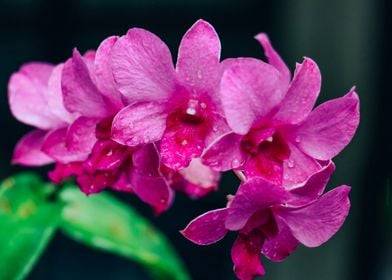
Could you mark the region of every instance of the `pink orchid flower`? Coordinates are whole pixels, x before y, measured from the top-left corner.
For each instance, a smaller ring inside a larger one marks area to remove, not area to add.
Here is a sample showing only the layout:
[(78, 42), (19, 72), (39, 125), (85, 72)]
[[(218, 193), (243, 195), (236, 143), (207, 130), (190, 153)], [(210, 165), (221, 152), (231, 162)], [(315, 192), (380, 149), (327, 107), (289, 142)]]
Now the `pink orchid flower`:
[[(131, 147), (119, 144), (111, 139), (111, 130), (113, 118), (118, 111), (124, 107), (119, 92), (114, 89), (114, 81), (110, 71), (108, 58), (113, 46), (117, 41), (118, 37), (109, 37), (100, 45), (95, 56), (83, 57), (75, 50), (72, 58), (65, 63), (61, 81), (64, 103), (67, 110), (80, 116), (79, 129), (74, 133), (79, 142), (86, 138), (94, 140), (85, 159), (79, 160), (68, 159), (66, 150), (77, 143), (64, 141), (64, 137), (53, 137), (50, 149), (44, 145), (43, 150), (58, 161), (55, 170), (50, 173), (50, 177), (54, 182), (59, 183), (67, 177), (76, 176), (76, 180), (82, 191), (87, 194), (97, 193), (108, 187), (121, 191), (133, 192), (143, 201), (152, 206), (156, 213), (160, 213), (168, 208), (173, 201), (174, 193), (170, 186), (171, 182), (161, 171), (160, 159), (154, 144), (143, 144)], [(193, 178), (186, 175), (192, 171), (188, 168), (181, 173), (177, 175), (176, 187), (192, 196), (200, 196), (215, 188), (219, 177), (209, 177), (191, 189), (181, 186), (188, 186)], [(217, 172), (209, 170), (214, 176)], [(203, 170), (201, 165), (197, 170)], [(65, 129), (69, 135), (69, 130)]]
[[(54, 162), (53, 158), (42, 152), (42, 148), (50, 135), (57, 134), (61, 131), (67, 130), (68, 126), (78, 117), (67, 111), (64, 107), (61, 92), (61, 87), (60, 83), (63, 64), (55, 65), (44, 63), (34, 62), (23, 65), (20, 70), (11, 76), (8, 87), (8, 95), (11, 112), (18, 120), (26, 124), (36, 127), (37, 128), (24, 136), (17, 144), (12, 159), (13, 163), (31, 166), (38, 166), (48, 164)], [(77, 148), (70, 151), (69, 156), (78, 159), (85, 157), (86, 150), (88, 150), (89, 143), (85, 143)], [(75, 130), (75, 127), (71, 127), (70, 130)]]
[(174, 69), (169, 48), (155, 35), (143, 29), (133, 28), (114, 45), (111, 54), (111, 66), (116, 87), (121, 94), (127, 106), (118, 113), (113, 121), (112, 138), (119, 143), (130, 146), (160, 141), (159, 146), (162, 163), (176, 171), (188, 166), (192, 159), (200, 156), (207, 145), (218, 135), (227, 129), (217, 92), (222, 71), (220, 61), (220, 41), (213, 27), (203, 20), (198, 20), (185, 34), (179, 47), (177, 63)]
[(299, 242), (308, 247), (316, 247), (324, 243), (339, 230), (348, 214), (350, 206), (348, 195), (351, 187), (345, 186), (340, 186), (322, 195), (329, 179), (335, 168), (332, 161), (305, 182), (289, 190), (280, 185), (276, 185), (260, 177), (252, 178), (241, 184), (235, 196), (229, 200), (227, 207), (207, 212), (190, 222), (182, 232), (184, 236), (193, 242), (200, 245), (208, 245), (216, 242), (223, 238), (228, 231), (239, 231), (239, 234), (233, 246), (231, 254), (235, 267), (235, 272), (240, 280), (249, 280), (256, 276), (265, 274), (264, 268), (261, 263), (260, 258), (261, 253), (273, 261), (281, 261), (295, 250)]
[(260, 176), (278, 185), (290, 186), (300, 183), (322, 168), (322, 161), (328, 161), (338, 154), (351, 140), (359, 123), (359, 100), (354, 87), (345, 96), (325, 102), (312, 110), (319, 93), (321, 84), (321, 77), (320, 72), (315, 62), (309, 58), (305, 58), (302, 64), (297, 64), (293, 79), (290, 83), (290, 71), (271, 45), (266, 34), (259, 34), (256, 38), (264, 48), (269, 64), (253, 58), (240, 58), (230, 60), (230, 64), (224, 73), (220, 85), (220, 92), (223, 108), (228, 124), (232, 131), (221, 137), (212, 144), (203, 156), (203, 162), (218, 171), (224, 171), (232, 169), (243, 170), (247, 177)]

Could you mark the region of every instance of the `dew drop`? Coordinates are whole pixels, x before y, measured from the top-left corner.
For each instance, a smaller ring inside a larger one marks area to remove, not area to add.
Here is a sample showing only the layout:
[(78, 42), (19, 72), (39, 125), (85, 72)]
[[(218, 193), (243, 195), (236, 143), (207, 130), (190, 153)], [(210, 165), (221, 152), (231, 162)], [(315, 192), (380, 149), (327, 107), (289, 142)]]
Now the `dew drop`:
[(238, 167), (238, 166), (240, 163), (241, 162), (237, 159), (233, 159), (231, 163), (232, 168), (237, 167)]
[(295, 141), (296, 143), (300, 143), (301, 141), (301, 137), (300, 136), (296, 136)]
[(294, 168), (295, 166), (295, 162), (292, 160), (288, 160), (287, 164), (289, 168)]
[(199, 71), (198, 69), (197, 74), (198, 79), (202, 79), (202, 73), (200, 69)]

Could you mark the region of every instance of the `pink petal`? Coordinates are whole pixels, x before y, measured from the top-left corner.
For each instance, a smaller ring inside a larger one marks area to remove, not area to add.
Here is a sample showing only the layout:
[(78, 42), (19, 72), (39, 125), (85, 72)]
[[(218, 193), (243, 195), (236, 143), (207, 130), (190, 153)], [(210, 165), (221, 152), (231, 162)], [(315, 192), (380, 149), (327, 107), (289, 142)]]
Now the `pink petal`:
[(226, 234), (227, 230), (225, 227), (226, 208), (222, 208), (207, 212), (191, 221), (184, 230), (180, 232), (189, 240), (199, 245), (209, 245), (217, 242), (223, 238)]
[(295, 124), (300, 122), (308, 116), (312, 109), (316, 101), (320, 91), (321, 85), (321, 73), (316, 63), (309, 58), (305, 58), (303, 63), (298, 65), (292, 81), (285, 96), (280, 105), (279, 112), (274, 116), (274, 120), (284, 123)]
[(190, 125), (182, 124), (181, 123), (168, 130), (166, 130), (161, 141), (160, 146), (160, 152), (162, 163), (175, 171), (187, 167), (193, 158), (200, 157), (205, 147), (205, 141), (202, 137), (201, 128)]
[(48, 175), (51, 181), (55, 183), (55, 184), (59, 184), (64, 180), (72, 176), (80, 175), (83, 171), (83, 163), (81, 162), (72, 162), (68, 164), (64, 164), (60, 163), (57, 162), (54, 169), (49, 172)]
[(137, 28), (129, 29), (127, 34), (119, 39), (113, 47), (111, 54), (111, 63), (113, 74), (117, 88), (122, 94), (128, 104), (138, 101), (158, 101), (167, 100), (173, 91), (174, 85), (174, 76), (175, 74), (170, 51), (164, 42), (155, 35), (145, 30)]
[(278, 185), (275, 185), (259, 177), (256, 177), (248, 180), (240, 186), (233, 200), (232, 201), (228, 210), (228, 215), (226, 221), (226, 228), (233, 231), (242, 229), (253, 214), (259, 211), (269, 207), (275, 204), (283, 202), (287, 198), (287, 194), (283, 188)]
[(219, 171), (225, 171), (236, 168), (240, 167), (244, 163), (246, 159), (246, 155), (242, 152), (241, 147), (241, 141), (244, 136), (233, 133), (228, 133), (220, 138), (214, 143), (210, 146), (202, 157), (203, 163), (207, 165), (213, 169)]
[(166, 127), (166, 122), (167, 114), (165, 111), (165, 105), (160, 103), (152, 102), (137, 102), (139, 103), (134, 103), (122, 109), (114, 118), (112, 126), (112, 139), (121, 144), (131, 146), (136, 146), (140, 144), (156, 142), (161, 139), (162, 136)]
[(64, 105), (69, 112), (75, 113), (79, 113), (87, 117), (104, 117), (109, 115), (111, 109), (105, 101), (102, 94), (99, 91), (93, 81), (89, 71), (86, 59), (84, 59), (76, 49), (74, 49), (72, 58), (67, 61), (64, 66), (62, 76), (62, 86)]
[(163, 177), (158, 170), (159, 166), (159, 158), (156, 150), (154, 146), (151, 144), (140, 147), (133, 154), (133, 169), (130, 175), (134, 193), (143, 201), (152, 206), (157, 214), (158, 214), (169, 208), (174, 198), (174, 194)]
[(98, 120), (84, 117), (80, 117), (74, 121), (69, 127), (67, 132), (66, 141), (66, 145), (70, 153), (77, 155), (79, 160), (85, 159), (92, 149), (97, 140), (95, 134), (97, 122)]
[(58, 64), (53, 70), (48, 82), (48, 90), (43, 92), (51, 112), (55, 115), (60, 119), (67, 123), (71, 123), (74, 118), (71, 113), (66, 110), (63, 103), (63, 96), (61, 86), (61, 81), (63, 68), (64, 64)]
[(101, 91), (103, 95), (107, 97), (115, 106), (119, 108), (123, 107), (123, 105), (120, 92), (115, 88), (115, 83), (110, 64), (110, 57), (113, 46), (117, 42), (118, 38), (117, 36), (111, 36), (104, 40), (100, 45), (97, 50), (95, 58), (95, 72), (97, 79), (97, 88)]
[(12, 161), (14, 164), (18, 164), (32, 166), (36, 166), (45, 165), (53, 162), (53, 159), (49, 157), (41, 151), (45, 136), (48, 131), (37, 130), (33, 130), (21, 138), (16, 145), (13, 156)]
[(143, 201), (153, 207), (156, 214), (159, 214), (169, 208), (173, 200), (173, 192), (162, 177), (152, 177), (141, 174), (134, 172), (131, 176), (131, 185), (132, 183), (134, 193)]
[(340, 229), (348, 214), (350, 206), (350, 202), (348, 196), (350, 189), (348, 186), (340, 186), (325, 194), (316, 202), (306, 207), (298, 209), (281, 208), (277, 213), (284, 220), (297, 240), (306, 246), (311, 247), (316, 247), (324, 243), (336, 233)]
[(186, 182), (183, 190), (192, 197), (199, 197), (203, 196), (212, 190), (217, 190), (220, 177), (220, 173), (212, 170), (212, 169), (202, 163), (200, 158), (195, 158), (190, 162), (189, 166), (178, 171), (182, 175)]
[(268, 63), (275, 67), (281, 74), (281, 80), (283, 84), (288, 85), (290, 81), (291, 76), (290, 71), (286, 64), (285, 63), (273, 47), (266, 33), (261, 33), (257, 35), (256, 34), (255, 38), (258, 42), (259, 41), (263, 48), (264, 49), (265, 55), (268, 61)]
[(93, 147), (88, 159), (84, 162), (84, 166), (86, 170), (91, 173), (95, 172), (96, 170), (107, 171), (114, 171), (114, 173), (118, 172), (126, 157), (130, 155), (127, 152), (127, 147), (120, 145), (113, 141), (109, 140), (98, 140)]
[(302, 184), (291, 189), (290, 191), (295, 197), (295, 204), (298, 205), (303, 206), (312, 202), (319, 198), (324, 191), (327, 184), (332, 174), (335, 170), (335, 164), (331, 161), (321, 169), (317, 172), (310, 176), (307, 181)]
[(52, 113), (45, 98), (45, 93), (48, 89), (48, 83), (50, 75), (53, 70), (53, 66), (48, 64), (40, 63), (31, 63), (25, 65), (16, 73), (11, 76), (8, 86), (8, 94), (10, 107), (11, 111), (15, 118), (22, 122), (44, 130), (55, 128), (61, 126), (64, 122)]
[(181, 41), (179, 49), (176, 69), (181, 81), (182, 79), (193, 93), (204, 94), (207, 92), (213, 92), (218, 86), (220, 74), (219, 68), (220, 48), (220, 42), (217, 34), (213, 27), (208, 22), (199, 19), (186, 33)]
[(321, 165), (317, 161), (301, 151), (295, 144), (289, 143), (288, 144), (290, 151), (290, 155), (288, 159), (283, 162), (283, 184), (286, 189), (290, 189), (305, 181), (313, 174), (321, 169)]
[(291, 254), (296, 248), (298, 244), (298, 242), (292, 234), (290, 230), (286, 224), (278, 218), (277, 220), (279, 229), (278, 233), (275, 238), (265, 240), (262, 250), (262, 252), (266, 257), (272, 261), (277, 262), (281, 261)]
[(67, 135), (68, 129), (66, 127), (51, 131), (46, 135), (44, 142), (42, 146), (42, 151), (57, 161), (61, 163), (68, 163), (76, 161), (82, 161), (86, 159), (88, 155), (83, 151), (77, 153), (71, 149), (68, 148), (67, 143)]
[(248, 132), (254, 123), (267, 115), (273, 108), (277, 106), (284, 96), (284, 92), (283, 87), (280, 81), (280, 74), (275, 68), (259, 60), (248, 58), (242, 58), (235, 61), (231, 65), (224, 73), (221, 80), (220, 89), (223, 109), (229, 125), (235, 133), (244, 135)]
[(338, 154), (351, 140), (359, 124), (359, 99), (354, 87), (349, 93), (342, 97), (324, 103), (317, 107), (297, 129), (296, 133), (296, 137), (299, 141), (298, 146), (308, 155), (320, 160), (329, 160)]
[(256, 231), (248, 235), (242, 234), (240, 233), (237, 238), (233, 245), (231, 252), (232, 259), (234, 264), (234, 271), (237, 277), (242, 280), (253, 280), (257, 276), (262, 276), (265, 274), (265, 270), (261, 262), (260, 257), (260, 253), (263, 245), (264, 239), (262, 233)]

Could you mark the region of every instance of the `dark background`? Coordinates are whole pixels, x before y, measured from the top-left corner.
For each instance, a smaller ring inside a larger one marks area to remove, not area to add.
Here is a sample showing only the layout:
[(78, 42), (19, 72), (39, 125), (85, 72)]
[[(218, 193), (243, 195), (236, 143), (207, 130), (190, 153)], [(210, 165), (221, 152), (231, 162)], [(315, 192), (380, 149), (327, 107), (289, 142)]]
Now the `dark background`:
[[(336, 159), (337, 169), (330, 183), (330, 187), (345, 184), (353, 186), (351, 194), (352, 210), (341, 231), (323, 246), (313, 249), (301, 247), (282, 263), (271, 263), (264, 259), (267, 271), (266, 279), (326, 279), (377, 279), (392, 280), (392, 217), (391, 136), (391, 91), (389, 86), (391, 79), (391, 0), (331, 0), (327, 1), (305, 0), (289, 1), (235, 0), (173, 0), (169, 1), (147, 0), (82, 0), (66, 1), (44, 0), (0, 0), (0, 75), (1, 145), (0, 176), (4, 178), (18, 171), (27, 169), (13, 166), (9, 164), (15, 143), (29, 128), (17, 122), (9, 112), (7, 98), (7, 82), (11, 73), (28, 61), (46, 61), (58, 63), (69, 57), (74, 46), (78, 47), (80, 51), (96, 48), (105, 37), (115, 34), (122, 35), (131, 27), (143, 27), (159, 35), (169, 46), (175, 56), (179, 42), (183, 34), (197, 19), (202, 18), (213, 24), (221, 38), (223, 58), (235, 56), (248, 56), (263, 57), (262, 49), (252, 37), (262, 31), (269, 33), (274, 45), (291, 68), (305, 56), (311, 57), (318, 63), (323, 75), (323, 84), (319, 102), (344, 95), (355, 83), (361, 100), (361, 124), (353, 141)], [(190, 220), (205, 211), (224, 206), (226, 193), (233, 193), (238, 181), (229, 173), (223, 178), (219, 192), (199, 201), (193, 201), (179, 194), (173, 208), (158, 218), (153, 218), (150, 209), (132, 197), (126, 196), (121, 197), (137, 208), (165, 232), (183, 258), (193, 278), (197, 280), (220, 279), (234, 279), (230, 257), (230, 249), (235, 235), (230, 235), (216, 245), (201, 247), (191, 244), (178, 233)], [(149, 279), (146, 273), (137, 265), (118, 257), (89, 249), (70, 240), (59, 233), (28, 279)], [(46, 169), (35, 169), (45, 176)]]

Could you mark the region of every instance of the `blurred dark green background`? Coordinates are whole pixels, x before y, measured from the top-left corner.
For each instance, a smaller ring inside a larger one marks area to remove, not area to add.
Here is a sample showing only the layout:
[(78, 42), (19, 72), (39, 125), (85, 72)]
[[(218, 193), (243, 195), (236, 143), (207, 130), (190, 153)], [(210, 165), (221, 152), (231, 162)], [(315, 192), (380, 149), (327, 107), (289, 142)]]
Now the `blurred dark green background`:
[[(264, 279), (320, 280), (373, 279), (392, 280), (392, 217), (391, 136), (391, 92), (390, 87), (392, 58), (391, 5), (389, 0), (331, 0), (327, 1), (305, 0), (240, 0), (170, 0), (80, 0), (66, 1), (44, 0), (0, 0), (0, 42), (1, 142), (1, 179), (15, 172), (26, 169), (9, 165), (14, 144), (29, 129), (12, 118), (7, 105), (7, 82), (11, 73), (17, 70), (22, 63), (40, 60), (57, 63), (68, 58), (74, 45), (81, 51), (97, 47), (100, 41), (109, 35), (125, 33), (128, 28), (136, 26), (146, 28), (159, 35), (170, 47), (175, 55), (183, 33), (199, 18), (206, 19), (214, 25), (221, 38), (223, 58), (234, 56), (250, 56), (263, 57), (262, 49), (252, 37), (262, 31), (269, 33), (274, 45), (292, 69), (303, 56), (309, 56), (317, 62), (323, 74), (323, 86), (319, 102), (346, 94), (352, 85), (356, 85), (361, 101), (361, 124), (353, 142), (336, 159), (337, 169), (329, 186), (347, 184), (353, 187), (351, 194), (352, 206), (351, 213), (341, 231), (327, 243), (318, 248), (312, 249), (301, 247), (281, 264), (271, 263), (263, 259), (267, 267), (267, 275)], [(222, 179), (220, 191), (202, 200), (193, 201), (179, 194), (170, 211), (155, 219), (149, 208), (128, 196), (120, 196), (136, 207), (166, 233), (183, 258), (194, 280), (221, 279), (234, 279), (230, 257), (230, 249), (235, 235), (230, 235), (218, 244), (207, 247), (199, 247), (188, 242), (178, 233), (191, 219), (207, 210), (223, 206), (225, 202), (225, 194), (233, 192), (238, 181), (229, 173)], [(28, 279), (134, 279), (150, 279), (140, 267), (121, 258), (88, 249), (58, 234)], [(46, 169), (35, 169), (45, 176)]]

